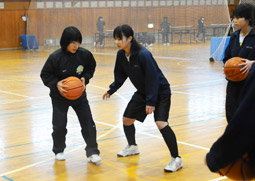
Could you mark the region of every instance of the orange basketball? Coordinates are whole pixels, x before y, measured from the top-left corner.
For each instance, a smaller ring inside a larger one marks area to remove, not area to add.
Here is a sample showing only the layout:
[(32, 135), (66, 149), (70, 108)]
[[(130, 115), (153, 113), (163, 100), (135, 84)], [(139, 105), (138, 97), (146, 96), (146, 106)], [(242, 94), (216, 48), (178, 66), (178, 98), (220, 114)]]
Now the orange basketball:
[(248, 75), (250, 73), (248, 72), (244, 74), (240, 71), (240, 69), (239, 64), (244, 63), (244, 62), (241, 57), (234, 57), (230, 59), (225, 63), (224, 68), (224, 72), (228, 80), (235, 81), (235, 82), (244, 80)]
[(70, 100), (74, 100), (79, 98), (83, 93), (84, 91), (84, 87), (81, 80), (79, 78), (72, 76), (69, 77), (64, 80), (63, 85), (67, 85), (68, 87), (63, 88), (67, 91), (66, 94), (67, 95), (62, 95), (66, 98)]
[(224, 168), (219, 170), (218, 172), (223, 176), (225, 176), (233, 180), (251, 180), (255, 178), (255, 171), (254, 162), (252, 167), (249, 162), (248, 157), (246, 154), (244, 157), (230, 164)]

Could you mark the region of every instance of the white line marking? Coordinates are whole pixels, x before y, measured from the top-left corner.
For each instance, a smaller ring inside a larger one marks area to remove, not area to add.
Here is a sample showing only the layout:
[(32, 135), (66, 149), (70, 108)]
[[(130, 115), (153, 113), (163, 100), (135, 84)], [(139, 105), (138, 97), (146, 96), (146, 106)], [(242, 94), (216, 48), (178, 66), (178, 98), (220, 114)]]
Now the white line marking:
[(186, 84), (174, 85), (172, 86), (171, 84), (171, 88), (178, 87), (187, 86), (192, 85), (205, 84), (215, 82), (217, 82), (222, 81), (227, 79), (217, 79), (219, 80), (214, 80), (199, 82), (190, 83)]
[[(179, 57), (171, 57), (157, 56), (152, 56), (155, 58), (165, 59), (172, 60), (177, 60), (188, 61), (192, 61), (196, 60), (197, 62), (197, 57), (196, 59), (194, 58), (195, 59), (190, 59)], [(117, 56), (116, 55), (116, 53), (106, 53), (96, 52), (92, 52), (92, 54), (103, 55)]]
[[(32, 164), (16, 169), (11, 171), (0, 174), (0, 177), (8, 175), (19, 172), (26, 169), (42, 164), (55, 159), (56, 158), (52, 157), (50, 158), (45, 160)], [(100, 139), (104, 137), (115, 130), (116, 129), (121, 127), (119, 126), (123, 124), (120, 120), (120, 123), (116, 125), (109, 124), (97, 121), (97, 123), (102, 124), (113, 127), (105, 133), (99, 136), (98, 135), (98, 139)], [(177, 141), (178, 143), (193, 147), (205, 150), (210, 150), (207, 148), (203, 147), (187, 143), (179, 141)], [(139, 131), (138, 133), (161, 139), (164, 139), (161, 137), (156, 135), (152, 135), (144, 132)], [(65, 152), (67, 154), (68, 154), (77, 150), (83, 147), (84, 147), (85, 144), (76, 148)], [(104, 90), (108, 90), (108, 89), (98, 86), (94, 85), (90, 85), (90, 86), (98, 88)], [(126, 102), (128, 102), (124, 97), (117, 93), (114, 93)], [(67, 115), (72, 117), (75, 115)]]
[(18, 96), (23, 97), (30, 98), (34, 98), (30, 96), (27, 96), (23, 95), (10, 92), (6, 91), (4, 91), (0, 90), (0, 92), (7, 94)]
[(222, 177), (210, 180), (211, 181), (218, 181), (223, 180), (228, 178), (225, 176)]

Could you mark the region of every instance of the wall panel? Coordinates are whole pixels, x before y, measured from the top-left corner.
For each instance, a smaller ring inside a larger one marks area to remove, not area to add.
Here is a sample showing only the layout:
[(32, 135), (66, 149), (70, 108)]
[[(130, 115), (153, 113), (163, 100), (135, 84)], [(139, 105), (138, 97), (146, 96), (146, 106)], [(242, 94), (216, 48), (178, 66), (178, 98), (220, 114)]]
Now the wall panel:
[[(83, 36), (92, 36), (96, 30), (97, 16), (103, 16), (106, 22), (105, 30), (113, 30), (117, 25), (125, 23), (129, 24), (134, 27), (136, 32), (147, 31), (147, 23), (153, 23), (155, 28), (149, 31), (157, 31), (164, 16), (168, 16), (172, 26), (197, 26), (197, 21), (200, 16), (205, 16), (205, 25), (210, 27), (210, 24), (215, 24), (216, 19), (218, 24), (223, 24), (227, 21), (221, 18), (223, 13), (216, 13), (219, 12), (226, 12), (225, 6), (217, 6), (217, 12), (215, 12), (215, 6), (211, 5), (211, 6), (164, 6), (134, 7), (130, 8), (122, 7), (117, 7), (109, 8), (111, 7), (99, 8), (54, 8), (36, 9), (36, 3), (31, 3), (28, 13), (29, 19), (28, 27), (30, 35), (36, 35), (40, 46), (42, 46), (45, 38), (59, 38), (63, 30), (66, 26), (75, 26), (81, 30)], [(29, 2), (17, 2), (5, 2), (5, 9), (0, 10), (0, 17), (5, 17), (1, 19), (0, 29), (1, 27), (0, 42), (1, 40), (0, 48), (12, 48), (21, 47), (20, 42), (20, 35), (25, 33), (25, 22), (22, 21), (21, 16), (27, 12), (23, 9), (27, 9)]]

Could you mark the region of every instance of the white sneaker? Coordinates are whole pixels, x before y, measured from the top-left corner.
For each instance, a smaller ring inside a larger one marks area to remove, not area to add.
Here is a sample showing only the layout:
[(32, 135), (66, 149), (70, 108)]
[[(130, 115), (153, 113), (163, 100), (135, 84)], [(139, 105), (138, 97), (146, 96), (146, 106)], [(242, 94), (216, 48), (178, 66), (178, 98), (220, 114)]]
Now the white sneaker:
[(101, 156), (100, 158), (98, 154), (94, 154), (92, 155), (87, 158), (88, 162), (91, 162), (95, 164), (99, 163), (102, 159), (101, 160)]
[(171, 45), (169, 44), (171, 43), (167, 43), (167, 46)]
[(57, 153), (55, 156), (55, 159), (60, 161), (64, 161), (65, 160), (65, 156), (63, 152), (59, 152), (61, 153)]
[(117, 153), (117, 156), (120, 157), (124, 157), (132, 155), (136, 155), (140, 153), (138, 149), (138, 146), (136, 145), (130, 145), (132, 146), (127, 145), (123, 150)]
[(170, 161), (166, 167), (165, 167), (164, 171), (167, 172), (174, 172), (182, 168), (183, 166), (182, 159), (179, 157), (174, 158), (172, 157)]
[(94, 42), (94, 47), (96, 47), (96, 42)]

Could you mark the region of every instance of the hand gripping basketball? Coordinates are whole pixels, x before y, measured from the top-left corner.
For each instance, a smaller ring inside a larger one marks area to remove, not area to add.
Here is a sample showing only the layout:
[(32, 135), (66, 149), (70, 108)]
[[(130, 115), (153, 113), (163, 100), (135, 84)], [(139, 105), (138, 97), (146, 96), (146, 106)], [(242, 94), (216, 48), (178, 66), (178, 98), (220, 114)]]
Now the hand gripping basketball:
[(226, 77), (228, 80), (236, 82), (244, 80), (248, 75), (249, 73), (249, 71), (245, 72), (246, 73), (241, 72), (241, 68), (240, 64), (244, 63), (245, 61), (241, 60), (244, 58), (236, 57), (234, 57), (230, 59), (225, 63), (224, 68), (224, 73), (226, 76)]
[(76, 77), (72, 76), (70, 76), (62, 81), (62, 87), (63, 91), (59, 93), (61, 93), (61, 95), (70, 100), (75, 100), (79, 98), (83, 93), (85, 89), (85, 85), (84, 84), (85, 80), (83, 78), (82, 80)]

